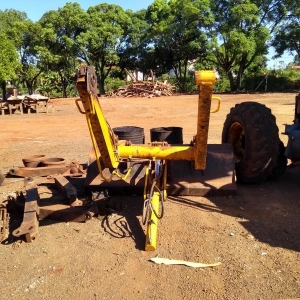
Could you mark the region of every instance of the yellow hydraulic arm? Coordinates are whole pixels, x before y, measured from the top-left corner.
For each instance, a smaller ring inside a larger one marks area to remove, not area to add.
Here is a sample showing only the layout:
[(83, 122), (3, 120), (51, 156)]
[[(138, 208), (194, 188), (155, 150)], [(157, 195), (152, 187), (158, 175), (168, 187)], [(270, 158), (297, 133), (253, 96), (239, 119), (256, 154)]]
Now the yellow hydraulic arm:
[[(86, 115), (88, 125), (97, 158), (101, 158), (105, 167), (112, 168), (117, 168), (119, 163), (119, 157), (126, 158), (130, 157), (135, 158), (139, 158), (175, 160), (195, 160), (195, 169), (205, 169), (208, 132), (212, 94), (212, 89), (215, 82), (215, 73), (212, 71), (201, 71), (195, 72), (195, 81), (199, 88), (197, 131), (193, 145), (171, 146), (161, 145), (153, 146), (152, 145), (146, 146), (142, 145), (134, 146), (117, 146), (114, 138), (114, 134), (105, 119), (97, 95), (97, 81), (94, 68), (90, 66), (83, 66), (80, 71), (77, 81), (77, 89), (81, 98), (75, 101), (80, 112)], [(84, 112), (80, 107), (78, 103), (80, 100), (83, 104)]]
[[(96, 157), (99, 172), (103, 180), (110, 181), (113, 175), (118, 175), (121, 180), (125, 178), (119, 175), (117, 169), (121, 159), (135, 159), (148, 160), (145, 177), (144, 198), (145, 202), (144, 211), (147, 216), (142, 216), (147, 224), (146, 245), (146, 250), (156, 250), (157, 225), (158, 220), (164, 213), (159, 214), (159, 206), (162, 205), (166, 197), (166, 181), (167, 167), (166, 160), (194, 160), (194, 165), (196, 170), (204, 170), (206, 166), (206, 162), (208, 131), (211, 108), (212, 90), (216, 79), (215, 72), (211, 71), (203, 71), (195, 72), (195, 81), (199, 88), (198, 112), (197, 127), (197, 133), (192, 144), (188, 145), (173, 146), (166, 143), (151, 143), (148, 145), (134, 145), (130, 146), (118, 145), (113, 132), (104, 117), (97, 94), (97, 81), (94, 67), (88, 66), (82, 66), (79, 72), (77, 82), (77, 89), (81, 98), (75, 101), (80, 112), (86, 115), (88, 125)], [(113, 169), (110, 178), (106, 178), (103, 174), (102, 167)], [(221, 99), (218, 99), (218, 110)], [(82, 102), (82, 109), (78, 102)], [(154, 168), (151, 168), (154, 161)], [(152, 177), (152, 180), (147, 180)]]
[[(76, 104), (80, 112), (86, 115), (86, 118), (98, 164), (99, 171), (102, 171), (100, 156), (105, 168), (117, 168), (119, 163), (119, 157), (117, 152), (117, 148), (113, 132), (106, 121), (103, 114), (97, 94), (97, 80), (94, 67), (90, 66), (82, 66), (79, 72), (76, 86), (81, 98), (76, 100)], [(84, 111), (82, 110), (78, 102), (82, 102)]]

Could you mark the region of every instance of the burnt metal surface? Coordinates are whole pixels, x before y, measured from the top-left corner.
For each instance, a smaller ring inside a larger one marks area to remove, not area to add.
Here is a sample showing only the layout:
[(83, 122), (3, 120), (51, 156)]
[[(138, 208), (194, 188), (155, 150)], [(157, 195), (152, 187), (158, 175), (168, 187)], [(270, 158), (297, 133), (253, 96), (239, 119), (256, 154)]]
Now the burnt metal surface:
[(8, 230), (9, 214), (8, 214), (6, 206), (1, 206), (0, 204), (0, 242), (2, 242), (5, 238)]
[(38, 205), (39, 197), (36, 184), (32, 178), (26, 178), (24, 181), (26, 192), (26, 197), (24, 209), (23, 221), (20, 227), (12, 232), (15, 237), (19, 237), (24, 235), (26, 242), (31, 242), (35, 240), (38, 236), (38, 230), (39, 224), (38, 219), (39, 209)]

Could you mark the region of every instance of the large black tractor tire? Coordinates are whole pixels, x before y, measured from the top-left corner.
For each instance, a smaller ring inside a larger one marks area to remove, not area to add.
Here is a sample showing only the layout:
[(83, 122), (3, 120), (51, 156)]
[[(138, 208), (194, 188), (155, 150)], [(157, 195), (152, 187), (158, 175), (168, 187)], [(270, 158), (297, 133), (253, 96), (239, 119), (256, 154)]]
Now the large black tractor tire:
[(276, 166), (275, 167), (272, 171), (272, 174), (266, 178), (269, 180), (276, 180), (278, 179), (285, 173), (287, 166), (288, 161), (286, 156), (285, 155), (285, 147), (282, 141), (280, 141), (279, 148), (279, 154), (277, 158)]
[(232, 144), (234, 154), (236, 175), (238, 182), (257, 182), (270, 176), (272, 176), (274, 170), (277, 166), (277, 161), (279, 154), (279, 149), (280, 141), (275, 117), (272, 115), (271, 110), (264, 105), (254, 102), (244, 102), (232, 108), (225, 121), (222, 134), (222, 143), (228, 143)]

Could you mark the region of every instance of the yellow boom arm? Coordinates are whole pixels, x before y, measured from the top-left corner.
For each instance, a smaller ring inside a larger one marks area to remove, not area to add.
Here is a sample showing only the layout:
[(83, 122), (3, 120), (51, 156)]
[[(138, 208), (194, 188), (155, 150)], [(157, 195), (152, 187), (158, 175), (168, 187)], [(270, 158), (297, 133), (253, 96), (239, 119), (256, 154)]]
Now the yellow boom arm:
[[(195, 160), (195, 169), (204, 170), (206, 165), (207, 141), (212, 95), (212, 89), (215, 82), (215, 72), (211, 71), (199, 71), (195, 72), (195, 81), (199, 88), (197, 131), (193, 145), (172, 146), (168, 145), (147, 146), (143, 145), (129, 146), (117, 145), (112, 131), (104, 117), (97, 94), (97, 82), (94, 68), (89, 66), (83, 66), (80, 71), (77, 82), (77, 89), (81, 98), (75, 101), (80, 112), (86, 115), (87, 121), (98, 163), (99, 170), (101, 173), (100, 156), (106, 168), (117, 168), (119, 163), (119, 158), (133, 158), (152, 159), (175, 160)], [(84, 112), (80, 107), (78, 103), (80, 100), (83, 104)]]
[[(152, 143), (149, 145), (136, 145), (130, 146), (118, 145), (113, 132), (104, 117), (97, 94), (97, 81), (94, 67), (82, 66), (78, 75), (77, 84), (77, 89), (81, 98), (75, 101), (80, 112), (86, 116), (87, 121), (96, 157), (99, 172), (103, 180), (110, 181), (113, 175), (118, 175), (120, 179), (125, 179), (129, 173), (124, 176), (119, 175), (117, 169), (119, 165), (120, 159), (138, 158), (144, 160), (155, 161), (162, 169), (160, 177), (156, 175), (150, 188), (148, 180), (152, 175), (149, 169), (149, 163), (146, 172), (146, 177), (144, 189), (144, 206), (148, 212), (147, 222), (146, 243), (146, 250), (156, 250), (157, 226), (159, 215), (159, 204), (165, 200), (166, 196), (166, 164), (161, 162), (167, 160), (195, 160), (194, 166), (196, 170), (204, 170), (206, 166), (207, 143), (210, 114), (211, 110), (212, 90), (216, 77), (214, 71), (201, 71), (195, 73), (195, 81), (199, 88), (197, 132), (192, 145), (171, 146), (166, 143)], [(103, 164), (105, 168), (114, 169), (111, 173), (111, 178), (107, 178), (103, 175), (102, 168)], [(219, 109), (220, 99), (218, 99), (218, 105), (217, 110)], [(78, 102), (82, 102), (82, 109)]]

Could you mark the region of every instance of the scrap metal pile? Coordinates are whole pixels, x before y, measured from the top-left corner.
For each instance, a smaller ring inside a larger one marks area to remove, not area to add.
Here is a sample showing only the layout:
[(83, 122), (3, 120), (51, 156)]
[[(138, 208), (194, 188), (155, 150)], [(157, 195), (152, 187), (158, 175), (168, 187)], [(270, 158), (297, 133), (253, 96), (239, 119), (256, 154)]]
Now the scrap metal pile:
[[(68, 166), (63, 158), (48, 158), (44, 155), (35, 155), (21, 159), (25, 166), (15, 167), (10, 170), (9, 174), (13, 176), (24, 177), (24, 188), (22, 192), (17, 192), (12, 196), (10, 195), (4, 203), (0, 205), (0, 243), (6, 239), (9, 226), (9, 215), (14, 215), (14, 217), (18, 217), (20, 213), (23, 213), (23, 220), (18, 228), (11, 232), (12, 236), (16, 238), (21, 238), (28, 242), (32, 242), (39, 236), (39, 221), (46, 219), (56, 220), (66, 222), (85, 222), (89, 220), (94, 216), (97, 216), (109, 199), (107, 191), (92, 194), (87, 197), (84, 195), (79, 196), (77, 187), (73, 185), (85, 177), (86, 170), (74, 158)], [(39, 191), (45, 184), (51, 193), (51, 197), (40, 197)], [(38, 182), (42, 177), (46, 177), (47, 181), (41, 181), (39, 186)], [(54, 190), (58, 190), (61, 193), (55, 194)], [(9, 235), (8, 239), (13, 238)]]

